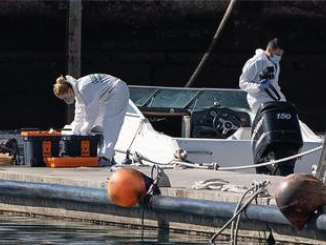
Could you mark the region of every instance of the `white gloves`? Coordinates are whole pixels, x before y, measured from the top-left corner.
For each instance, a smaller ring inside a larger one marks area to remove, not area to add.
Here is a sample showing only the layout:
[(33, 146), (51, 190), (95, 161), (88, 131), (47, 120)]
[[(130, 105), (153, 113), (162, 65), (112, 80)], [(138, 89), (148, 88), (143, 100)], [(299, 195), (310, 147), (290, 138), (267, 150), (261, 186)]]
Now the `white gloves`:
[(89, 135), (91, 127), (90, 123), (88, 122), (80, 123), (76, 123), (75, 121), (71, 123), (71, 128), (73, 136), (74, 135)]
[(84, 122), (80, 129), (80, 134), (83, 135), (89, 135), (91, 127), (90, 123), (88, 122)]
[(77, 124), (74, 120), (71, 124), (71, 130), (73, 135), (80, 135), (80, 130), (82, 126), (82, 124), (78, 123)]

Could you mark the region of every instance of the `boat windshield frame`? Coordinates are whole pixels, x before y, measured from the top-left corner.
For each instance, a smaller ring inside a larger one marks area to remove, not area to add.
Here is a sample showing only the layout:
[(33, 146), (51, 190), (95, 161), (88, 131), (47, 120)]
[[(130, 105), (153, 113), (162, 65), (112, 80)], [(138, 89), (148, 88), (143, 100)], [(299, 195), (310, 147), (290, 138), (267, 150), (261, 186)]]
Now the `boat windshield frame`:
[(129, 85), (131, 99), (138, 107), (145, 108), (158, 108), (156, 109), (170, 108), (188, 110), (194, 111), (199, 109), (208, 108), (213, 106), (235, 108), (250, 110), (249, 106), (246, 99), (246, 93), (240, 89), (220, 88), (194, 88), (172, 87), (142, 86), (140, 85)]

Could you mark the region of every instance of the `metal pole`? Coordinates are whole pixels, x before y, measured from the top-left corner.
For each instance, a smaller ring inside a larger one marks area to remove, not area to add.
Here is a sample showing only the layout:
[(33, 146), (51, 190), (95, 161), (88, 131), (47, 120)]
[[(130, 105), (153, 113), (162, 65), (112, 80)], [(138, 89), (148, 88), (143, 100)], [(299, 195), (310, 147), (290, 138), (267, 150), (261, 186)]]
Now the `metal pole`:
[[(74, 77), (79, 78), (81, 74), (81, 41), (82, 33), (81, 35), (82, 25), (82, 0), (69, 0), (69, 4), (68, 27), (68, 74)], [(68, 105), (66, 117), (67, 119), (67, 123), (69, 123), (73, 120), (74, 114), (74, 105)]]
[(316, 172), (316, 177), (325, 183), (326, 178), (325, 174), (326, 168), (326, 148), (325, 144), (326, 134), (325, 132), (323, 148), (322, 151), (318, 164)]

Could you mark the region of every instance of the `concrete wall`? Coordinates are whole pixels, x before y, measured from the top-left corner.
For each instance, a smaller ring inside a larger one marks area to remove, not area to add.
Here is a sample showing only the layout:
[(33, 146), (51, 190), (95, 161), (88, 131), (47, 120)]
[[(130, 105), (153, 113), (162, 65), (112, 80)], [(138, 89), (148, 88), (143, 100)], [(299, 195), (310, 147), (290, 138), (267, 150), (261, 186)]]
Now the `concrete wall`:
[[(108, 73), (119, 77), (131, 84), (179, 86), (184, 86), (190, 77), (207, 48), (228, 5), (227, 1), (194, 0), (190, 1), (181, 0), (151, 1), (94, 1), (83, 1), (82, 75), (94, 72)], [(326, 49), (325, 43), (326, 39), (326, 1), (238, 1), (210, 59), (195, 83), (195, 87), (224, 87), (237, 88), (239, 76), (244, 62), (251, 57), (257, 47), (265, 48), (266, 42), (276, 35), (284, 40), (287, 46), (281, 65), (280, 84), (288, 99), (296, 104), (299, 110), (300, 118), (315, 130), (320, 132), (325, 131), (326, 117), (326, 101), (324, 96), (326, 89), (324, 75), (326, 64), (324, 60)], [(57, 76), (66, 73), (66, 61), (67, 1), (0, 1), (0, 61), (2, 112), (4, 116), (0, 122), (0, 129), (13, 129), (21, 127), (37, 127), (46, 128), (63, 126), (65, 122), (65, 106), (52, 95), (52, 84)]]

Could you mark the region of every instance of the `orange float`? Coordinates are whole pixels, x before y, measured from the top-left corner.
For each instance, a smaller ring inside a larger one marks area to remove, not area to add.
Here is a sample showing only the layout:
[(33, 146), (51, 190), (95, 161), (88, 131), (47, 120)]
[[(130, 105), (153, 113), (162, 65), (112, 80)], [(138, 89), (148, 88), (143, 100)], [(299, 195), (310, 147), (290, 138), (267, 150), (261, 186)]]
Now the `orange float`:
[(135, 205), (142, 201), (146, 194), (146, 186), (145, 175), (138, 171), (134, 169), (130, 168), (123, 168), (116, 171), (109, 179), (107, 191), (109, 196), (114, 203), (121, 206), (128, 207)]

